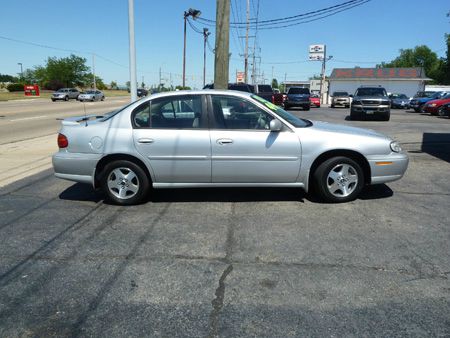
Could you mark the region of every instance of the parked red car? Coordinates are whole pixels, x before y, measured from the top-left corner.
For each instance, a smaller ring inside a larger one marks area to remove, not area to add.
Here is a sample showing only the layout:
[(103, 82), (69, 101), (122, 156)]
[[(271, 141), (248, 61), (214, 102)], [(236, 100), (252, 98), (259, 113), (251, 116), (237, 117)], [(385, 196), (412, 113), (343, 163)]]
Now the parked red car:
[(311, 95), (310, 98), (310, 103), (311, 107), (315, 107), (320, 108), (320, 99), (318, 95)]
[(423, 108), (423, 111), (432, 115), (439, 115), (443, 116), (446, 114), (443, 114), (444, 106), (445, 104), (450, 103), (450, 94), (448, 94), (439, 99), (430, 101), (425, 104)]

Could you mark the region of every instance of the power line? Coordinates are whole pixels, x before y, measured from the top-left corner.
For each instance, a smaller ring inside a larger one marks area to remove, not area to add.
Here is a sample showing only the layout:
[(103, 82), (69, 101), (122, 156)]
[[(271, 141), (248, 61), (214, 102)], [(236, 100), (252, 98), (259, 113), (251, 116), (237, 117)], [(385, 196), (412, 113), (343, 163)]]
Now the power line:
[[(254, 19), (249, 20), (252, 27), (258, 25), (263, 29), (276, 29), (283, 28), (319, 20), (325, 18), (361, 5), (372, 0), (351, 0), (336, 5), (292, 16), (282, 18), (258, 21)], [(248, 23), (244, 22), (233, 22), (229, 24), (231, 27), (242, 28)], [(213, 25), (216, 21), (204, 18), (198, 18), (199, 21), (205, 24)], [(287, 25), (285, 24), (291, 22), (295, 22)]]

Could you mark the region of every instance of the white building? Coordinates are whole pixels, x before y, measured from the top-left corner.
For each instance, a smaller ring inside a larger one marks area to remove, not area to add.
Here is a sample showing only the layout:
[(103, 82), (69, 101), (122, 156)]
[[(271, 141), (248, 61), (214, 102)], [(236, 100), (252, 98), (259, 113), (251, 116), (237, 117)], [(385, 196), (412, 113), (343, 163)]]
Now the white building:
[(423, 91), (425, 87), (425, 82), (432, 80), (427, 78), (423, 68), (355, 68), (334, 68), (329, 79), (329, 92), (331, 96), (333, 92), (340, 91), (345, 91), (350, 94), (354, 94), (357, 88), (361, 86), (380, 86), (385, 88), (388, 93), (401, 93), (411, 97), (419, 91)]

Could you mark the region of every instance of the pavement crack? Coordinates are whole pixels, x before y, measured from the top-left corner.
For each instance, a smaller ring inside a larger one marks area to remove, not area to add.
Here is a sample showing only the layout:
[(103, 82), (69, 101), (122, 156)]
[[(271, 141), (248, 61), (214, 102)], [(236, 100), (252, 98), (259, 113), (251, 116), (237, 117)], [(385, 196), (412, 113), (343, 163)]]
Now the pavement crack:
[(222, 274), (219, 280), (219, 285), (215, 292), (215, 298), (211, 301), (213, 309), (210, 315), (209, 328), (209, 333), (208, 338), (218, 337), (218, 328), (220, 313), (223, 307), (223, 303), (225, 294), (225, 280), (227, 276), (231, 273), (233, 269), (233, 264), (229, 264)]

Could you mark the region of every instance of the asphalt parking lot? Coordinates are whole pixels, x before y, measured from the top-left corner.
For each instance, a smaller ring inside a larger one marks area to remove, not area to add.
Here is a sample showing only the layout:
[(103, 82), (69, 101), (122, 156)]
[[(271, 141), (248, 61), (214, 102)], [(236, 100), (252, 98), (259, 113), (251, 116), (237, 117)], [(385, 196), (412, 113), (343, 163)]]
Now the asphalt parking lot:
[(393, 109), (391, 122), (347, 121), (348, 110), (321, 108), (297, 114), (308, 118), (365, 127), (381, 131), (401, 141), (409, 152), (410, 166), (404, 178), (397, 182), (366, 188), (358, 200), (344, 204), (323, 204), (295, 189), (197, 189), (152, 191), (146, 204), (130, 207), (118, 207), (104, 203), (101, 195), (85, 185), (59, 180), (48, 170), (0, 189), (0, 337), (88, 336), (103, 337), (235, 337), (450, 336), (450, 119), (434, 117)]

